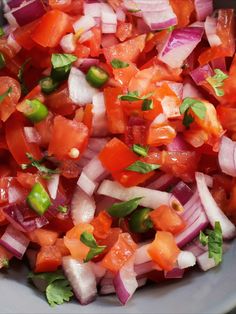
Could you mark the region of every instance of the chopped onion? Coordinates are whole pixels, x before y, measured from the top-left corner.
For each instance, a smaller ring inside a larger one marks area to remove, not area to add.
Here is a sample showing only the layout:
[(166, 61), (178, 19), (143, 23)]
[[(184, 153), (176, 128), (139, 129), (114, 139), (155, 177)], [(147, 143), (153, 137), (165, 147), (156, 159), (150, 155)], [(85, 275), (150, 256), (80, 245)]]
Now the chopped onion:
[(92, 138), (92, 136), (89, 140), (88, 147), (89, 148), (96, 153), (98, 153), (102, 150), (109, 140), (109, 138)]
[(91, 197), (96, 189), (98, 185), (99, 184), (93, 181), (86, 175), (84, 171), (83, 170), (77, 182), (77, 184), (87, 195)]
[(197, 85), (201, 85), (207, 78), (214, 75), (213, 71), (210, 65), (209, 64), (205, 64), (207, 65), (199, 66), (199, 67), (194, 69), (194, 70), (190, 72), (190, 74), (193, 80)]
[(84, 12), (85, 16), (90, 16), (94, 18), (100, 18), (101, 16), (101, 3), (96, 3), (97, 2), (93, 3), (84, 3)]
[(177, 18), (172, 9), (170, 5), (165, 9), (156, 11), (152, 12), (153, 11), (143, 12), (143, 16), (144, 20), (151, 30), (156, 30), (165, 29), (169, 27), (174, 26), (177, 24)]
[(224, 57), (220, 58), (217, 58), (212, 60), (211, 63), (213, 69), (219, 69), (224, 72), (227, 72), (226, 61)]
[(209, 223), (206, 215), (204, 212), (200, 211), (200, 214), (198, 218), (189, 226), (182, 232), (175, 237), (176, 242), (179, 247), (182, 247), (193, 240), (196, 236), (198, 236), (200, 231), (205, 229)]
[(147, 251), (150, 244), (151, 243), (146, 243), (148, 244), (140, 244), (139, 248), (137, 249), (135, 253), (135, 257), (134, 264), (137, 265), (143, 264), (147, 263), (151, 261), (151, 258)]
[(178, 134), (177, 135), (174, 139), (173, 139), (171, 143), (167, 145), (167, 150), (172, 152), (175, 151), (185, 151), (189, 150), (189, 146), (185, 141), (182, 135)]
[(188, 251), (181, 251), (178, 256), (177, 259), (177, 263), (179, 268), (181, 269), (190, 268), (188, 267), (193, 267), (196, 263), (196, 258), (194, 254), (192, 252)]
[[(4, 15), (10, 25), (17, 26), (23, 26), (29, 23), (30, 23), (44, 15), (46, 11), (43, 1), (39, 0), (32, 0), (30, 1), (22, 1), (22, 2), (19, 6), (12, 8), (12, 10), (8, 12)], [(7, 5), (9, 6), (11, 2)]]
[(191, 53), (197, 45), (201, 40), (203, 33), (203, 29), (199, 27), (186, 27), (184, 28), (176, 29), (171, 32), (163, 48), (159, 53), (159, 59), (168, 65), (173, 68), (181, 67), (184, 61)]
[(213, 12), (213, 0), (194, 0), (195, 9), (197, 14), (197, 18), (199, 21), (203, 21), (205, 20), (207, 16), (211, 15)]
[(152, 261), (150, 261), (145, 263), (139, 264), (134, 266), (134, 270), (138, 277), (139, 276), (146, 274), (150, 272), (154, 269), (156, 269), (156, 264)]
[(102, 29), (102, 33), (104, 34), (108, 34), (115, 33), (117, 28), (117, 16), (109, 4), (103, 3), (101, 5), (101, 11)]
[(89, 31), (85, 32), (80, 36), (79, 41), (81, 43), (83, 43), (89, 40), (94, 36), (92, 31), (90, 29)]
[(193, 194), (193, 192), (187, 184), (182, 181), (181, 181), (173, 188), (172, 193), (180, 202), (183, 206), (184, 205), (192, 198)]
[(217, 26), (217, 19), (213, 17), (208, 16), (206, 19), (205, 23), (204, 25), (207, 38), (209, 43), (211, 47), (216, 46), (218, 46), (222, 44), (220, 37), (217, 34), (217, 30), (216, 32)]
[(132, 187), (126, 188), (116, 182), (108, 180), (104, 180), (100, 186), (97, 192), (99, 194), (100, 194), (112, 197), (118, 199), (122, 201), (127, 201), (137, 197), (142, 197), (141, 202), (140, 200), (140, 205), (145, 207), (149, 207), (154, 209), (162, 205), (169, 205), (169, 202), (171, 195), (170, 193), (150, 189), (136, 186), (137, 187)]
[(190, 252), (196, 257), (197, 257), (205, 252), (206, 250), (203, 249), (193, 241), (193, 242), (190, 243), (185, 246), (184, 249)]
[(60, 175), (58, 174), (53, 174), (47, 182), (47, 187), (50, 195), (53, 200), (57, 199), (56, 198), (59, 184)]
[(66, 276), (70, 283), (77, 299), (78, 299), (80, 303), (84, 305), (89, 303), (93, 301), (97, 294), (96, 282), (96, 278), (91, 266), (90, 262), (86, 263), (82, 263), (75, 259), (69, 256), (67, 256), (62, 258), (62, 266)]
[(88, 69), (92, 66), (94, 65), (98, 65), (99, 64), (99, 60), (97, 59), (89, 58), (85, 58), (83, 59), (78, 59), (75, 64), (76, 64), (76, 65), (82, 72), (87, 73)]
[(13, 49), (16, 54), (21, 50), (21, 47), (17, 42), (14, 37), (13, 33), (11, 33), (7, 38), (7, 44)]
[(203, 98), (203, 96), (201, 92), (193, 85), (192, 81), (188, 80), (186, 80), (184, 84), (183, 91), (183, 99), (188, 97), (193, 98)]
[(24, 202), (27, 195), (26, 190), (19, 186), (10, 186), (8, 189), (8, 200), (9, 204), (13, 204), (17, 203)]
[(125, 22), (126, 18), (126, 15), (124, 11), (121, 7), (118, 7), (116, 10), (117, 20), (121, 22)]
[(93, 136), (106, 136), (108, 132), (108, 124), (106, 114), (106, 109), (105, 104), (104, 95), (101, 91), (100, 93), (94, 95), (92, 101), (93, 105), (92, 112), (93, 113), (92, 130)]
[(182, 279), (185, 271), (186, 270), (182, 269), (175, 267), (177, 268), (172, 269), (174, 270), (168, 271), (164, 271), (164, 275), (165, 279)]
[(218, 157), (219, 164), (222, 171), (222, 172), (231, 176), (236, 177), (236, 142), (233, 141), (229, 138), (225, 136), (223, 136), (221, 140)]
[(236, 232), (236, 228), (233, 223), (232, 223), (218, 206), (215, 201), (210, 192), (207, 186), (204, 174), (198, 172), (197, 174), (196, 172), (196, 178), (197, 186), (200, 198), (210, 223), (213, 227), (215, 226), (215, 222), (220, 222), (223, 238), (228, 239), (230, 239), (234, 237)]
[(136, 274), (134, 271), (134, 258), (130, 258), (127, 263), (123, 266), (115, 276), (113, 281), (116, 293), (121, 303), (124, 305), (128, 302), (134, 293), (138, 286), (138, 284), (136, 278)]
[(76, 104), (81, 105), (85, 105), (92, 102), (93, 98), (93, 96), (97, 94), (98, 90), (90, 86), (90, 85), (87, 81), (83, 72), (82, 72), (78, 69), (74, 67), (72, 67), (69, 77), (68, 81), (69, 95), (70, 99)]
[(108, 285), (105, 285), (101, 286), (101, 288), (99, 292), (101, 295), (105, 295), (114, 294), (116, 292), (115, 289), (114, 285), (112, 284)]
[(173, 175), (169, 174), (164, 174), (152, 182), (148, 185), (147, 184), (147, 188), (152, 189), (163, 191), (164, 191), (174, 183), (176, 182), (176, 178)]
[(0, 239), (0, 244), (2, 245), (16, 257), (21, 260), (30, 242), (30, 240), (20, 231), (16, 229), (10, 224), (5, 231), (5, 232)]
[(119, 42), (115, 35), (113, 34), (105, 34), (102, 36), (102, 40), (101, 44), (103, 48), (108, 48), (115, 45), (119, 44)]
[(102, 277), (103, 278), (105, 276), (106, 270), (101, 264), (102, 263), (98, 263), (90, 262), (90, 263), (92, 270), (96, 277), (96, 282), (98, 283)]
[(88, 196), (85, 192), (78, 187), (77, 187), (74, 193), (71, 203), (71, 216), (74, 224), (76, 225), (80, 223), (89, 223), (94, 217), (95, 209), (96, 207), (95, 202), (93, 198)]
[(87, 31), (96, 25), (96, 22), (94, 18), (88, 15), (87, 15), (79, 18), (73, 25), (74, 32), (76, 33), (80, 32), (83, 33)]
[(60, 45), (64, 52), (69, 53), (73, 53), (75, 51), (76, 47), (76, 46), (74, 38), (74, 34), (72, 33), (70, 33), (62, 37), (61, 42), (60, 40)]
[(9, 1), (5, 0), (4, 2), (3, 0), (4, 6), (4, 12), (7, 12), (13, 9), (15, 9), (19, 7), (25, 2), (29, 2), (32, 0), (11, 0)]
[(216, 265), (214, 258), (209, 258), (209, 253), (208, 251), (204, 253), (197, 257), (197, 262), (200, 268), (204, 271), (206, 271), (210, 269), (215, 267)]
[(24, 132), (27, 142), (32, 143), (40, 143), (41, 139), (40, 135), (39, 134), (35, 128), (33, 127), (24, 127)]
[(104, 168), (101, 162), (96, 155), (93, 159), (91, 159), (89, 163), (84, 167), (83, 171), (92, 181), (96, 181), (100, 178), (103, 177), (108, 174), (107, 170)]

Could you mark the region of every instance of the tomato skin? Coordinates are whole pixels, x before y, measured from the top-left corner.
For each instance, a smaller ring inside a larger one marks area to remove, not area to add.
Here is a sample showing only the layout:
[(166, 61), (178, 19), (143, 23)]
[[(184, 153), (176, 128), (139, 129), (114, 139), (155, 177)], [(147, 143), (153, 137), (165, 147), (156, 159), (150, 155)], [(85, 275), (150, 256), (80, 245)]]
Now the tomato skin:
[[(82, 123), (77, 122), (74, 120), (70, 120), (58, 115), (54, 119), (52, 130), (52, 137), (51, 137), (48, 150), (50, 155), (54, 155), (58, 160), (70, 159), (69, 153), (72, 148), (76, 148), (82, 153), (85, 148), (87, 144), (88, 138), (88, 128)], [(65, 135), (66, 133), (67, 140), (63, 142), (61, 140)]]
[(153, 171), (146, 174), (142, 174), (134, 172), (123, 170), (125, 171), (116, 172), (112, 174), (113, 178), (125, 187), (129, 187), (136, 186), (146, 181), (154, 175), (154, 173)]
[(127, 61), (132, 61), (132, 62), (136, 60), (140, 53), (144, 48), (146, 35), (141, 35), (136, 37), (119, 44), (106, 48), (103, 49), (103, 52), (108, 63), (110, 63), (113, 59), (117, 58), (124, 61), (129, 62)]
[(111, 133), (116, 134), (121, 134), (125, 132), (125, 121), (124, 114), (123, 112), (121, 103), (118, 98), (119, 95), (122, 95), (122, 89), (118, 87), (116, 88), (109, 87), (104, 89), (104, 93), (106, 109), (108, 122), (108, 128)]
[(159, 230), (170, 232), (173, 234), (176, 234), (180, 232), (184, 229), (186, 225), (180, 215), (178, 215), (176, 211), (168, 206), (164, 205), (162, 205), (156, 209), (152, 211), (151, 211), (149, 215), (156, 229)]
[(60, 11), (56, 10), (52, 10), (48, 12), (40, 19), (39, 23), (33, 31), (31, 37), (33, 41), (40, 45), (44, 47), (55, 47), (59, 44), (60, 40), (62, 37), (64, 35), (68, 32), (72, 31), (72, 21), (70, 17), (66, 14)]
[(121, 235), (120, 233), (118, 240), (115, 244), (106, 255), (102, 261), (102, 266), (111, 271), (115, 273), (119, 271), (119, 270), (128, 260), (130, 258), (134, 255), (137, 245), (132, 239), (129, 233), (122, 233)]
[(41, 152), (37, 144), (33, 143), (29, 143), (27, 142), (24, 134), (25, 118), (21, 115), (17, 113), (15, 113), (5, 122), (6, 139), (9, 150), (14, 158), (18, 164), (28, 163), (28, 158), (26, 157), (26, 153), (29, 153), (33, 155), (35, 159), (40, 159), (42, 156)]
[(0, 120), (4, 121), (5, 122), (15, 110), (16, 109), (16, 105), (20, 98), (21, 94), (21, 90), (19, 82), (12, 78), (7, 76), (1, 76), (0, 79), (0, 95), (1, 95), (6, 92), (9, 88), (12, 88), (12, 90), (4, 99), (0, 104)]
[(148, 252), (154, 262), (156, 262), (163, 270), (170, 271), (174, 268), (179, 252), (180, 254), (180, 250), (176, 245), (174, 237), (171, 233), (163, 231), (158, 231), (156, 234), (154, 241), (151, 243), (148, 249)]
[(45, 272), (52, 272), (56, 271), (61, 264), (62, 262), (62, 258), (61, 254), (59, 250), (56, 246), (42, 246), (40, 250), (37, 255), (36, 261), (35, 270), (36, 273)]

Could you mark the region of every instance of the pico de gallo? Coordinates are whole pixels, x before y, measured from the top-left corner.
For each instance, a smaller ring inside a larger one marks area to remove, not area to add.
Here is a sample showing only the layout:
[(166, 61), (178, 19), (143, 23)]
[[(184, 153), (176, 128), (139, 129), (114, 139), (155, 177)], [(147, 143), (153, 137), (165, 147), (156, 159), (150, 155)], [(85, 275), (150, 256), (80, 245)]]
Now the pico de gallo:
[(44, 293), (49, 304), (53, 306), (67, 302), (74, 296), (81, 304), (89, 304), (99, 295), (116, 294), (122, 305), (126, 304), (138, 288), (151, 281), (158, 282), (182, 278), (195, 265), (206, 271), (219, 265), (236, 232), (236, 85), (235, 18), (233, 9), (213, 9), (213, 0), (114, 0), (106, 1), (60, 0), (9, 0), (4, 3), (4, 25), (0, 29), (0, 269), (10, 268), (13, 259), (22, 260), (30, 269), (28, 280)]

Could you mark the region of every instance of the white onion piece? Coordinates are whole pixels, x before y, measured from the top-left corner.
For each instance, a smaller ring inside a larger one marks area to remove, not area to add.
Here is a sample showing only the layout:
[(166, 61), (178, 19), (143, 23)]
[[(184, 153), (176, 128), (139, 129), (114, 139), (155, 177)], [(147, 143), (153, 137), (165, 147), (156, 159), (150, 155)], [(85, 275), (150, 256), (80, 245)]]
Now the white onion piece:
[(100, 194), (112, 197), (118, 199), (122, 201), (127, 201), (137, 197), (142, 197), (141, 202), (140, 200), (140, 205), (145, 207), (149, 207), (154, 209), (162, 205), (169, 205), (169, 202), (171, 194), (164, 192), (136, 186), (137, 187), (132, 187), (126, 188), (116, 182), (108, 180), (104, 180), (100, 186), (97, 192), (99, 194)]
[(219, 164), (221, 169), (223, 173), (236, 177), (236, 166), (235, 168), (236, 162), (236, 142), (233, 141), (229, 138), (225, 136), (223, 136), (221, 140), (218, 157)]
[(181, 67), (184, 61), (192, 52), (197, 45), (201, 40), (203, 33), (203, 29), (200, 27), (184, 27), (186, 28), (176, 29), (171, 32), (163, 48), (159, 53), (159, 59), (168, 65), (173, 68)]
[(97, 283), (101, 280), (100, 279), (104, 277), (106, 272), (106, 270), (101, 264), (101, 263), (90, 262), (91, 267), (94, 274), (95, 274)]
[(89, 140), (88, 147), (89, 148), (93, 151), (97, 153), (98, 153), (102, 150), (109, 140), (109, 138), (92, 138), (92, 136)]
[(93, 37), (93, 33), (90, 29), (89, 31), (85, 32), (80, 36), (79, 41), (81, 43), (83, 43), (89, 40)]
[(100, 92), (96, 89), (90, 86), (90, 85), (87, 81), (83, 72), (78, 69), (74, 67), (72, 67), (68, 80), (69, 96), (72, 101), (76, 104), (81, 105), (85, 105), (92, 102), (93, 98), (93, 96)]
[(188, 251), (181, 251), (178, 256), (177, 259), (177, 263), (179, 268), (181, 269), (190, 268), (188, 267), (193, 267), (196, 263), (196, 258), (194, 254), (192, 252)]
[(20, 203), (25, 201), (26, 194), (25, 196), (25, 190), (19, 186), (10, 186), (8, 189), (8, 200), (9, 204)]
[(16, 229), (15, 229), (10, 223), (5, 231), (5, 232), (0, 239), (0, 244), (2, 245), (13, 254), (13, 255), (19, 259), (23, 259), (22, 258), (30, 242), (30, 240), (20, 231)]
[(114, 294), (116, 292), (115, 289), (114, 285), (112, 284), (108, 285), (105, 285), (101, 286), (100, 292), (99, 290), (100, 295), (105, 295)]
[(210, 269), (215, 267), (216, 265), (214, 258), (209, 258), (209, 254), (208, 251), (204, 253), (197, 257), (197, 262), (200, 268), (204, 271), (206, 271)]
[(138, 286), (138, 284), (136, 278), (136, 274), (134, 271), (134, 258), (130, 258), (127, 263), (123, 266), (115, 276), (113, 281), (116, 292), (117, 295), (121, 303), (124, 305), (128, 302), (134, 293)]
[(83, 33), (87, 31), (96, 25), (96, 22), (94, 18), (88, 15), (80, 17), (73, 25), (73, 28), (75, 33), (79, 32)]
[(86, 175), (84, 171), (83, 170), (77, 182), (77, 184), (87, 195), (91, 197), (96, 189), (98, 185), (99, 184), (93, 181)]
[(101, 91), (100, 93), (94, 95), (92, 99), (93, 106), (92, 111), (93, 114), (92, 129), (93, 136), (106, 136), (108, 132), (108, 124), (106, 114), (106, 108), (105, 104), (104, 95)]
[(185, 246), (184, 249), (190, 252), (196, 257), (197, 257), (204, 253), (206, 250), (203, 249), (194, 242), (192, 243), (190, 243)]
[(236, 228), (233, 223), (232, 223), (218, 206), (215, 201), (210, 192), (207, 186), (204, 174), (197, 172), (196, 174), (196, 178), (197, 186), (200, 198), (203, 206), (208, 217), (209, 221), (213, 228), (215, 226), (215, 222), (220, 222), (220, 226), (221, 225), (223, 238), (227, 239), (231, 239), (235, 236)]
[(99, 3), (84, 3), (84, 12), (85, 16), (90, 16), (96, 18), (102, 17), (101, 16), (101, 4)]
[(134, 270), (138, 277), (139, 276), (149, 273), (147, 272), (150, 272), (155, 269), (156, 269), (156, 264), (152, 261), (148, 262), (142, 264), (139, 264), (134, 266)]
[(82, 305), (92, 302), (95, 298), (97, 294), (96, 282), (96, 278), (91, 266), (90, 262), (86, 263), (82, 263), (75, 259), (69, 256), (67, 256), (62, 258), (62, 266), (65, 274), (67, 278), (71, 285), (76, 297)]
[(207, 65), (200, 66), (196, 68), (192, 71), (191, 70), (190, 75), (195, 83), (198, 85), (200, 85), (209, 77), (214, 75), (213, 71), (210, 65), (209, 64), (205, 64)]
[(121, 7), (118, 7), (116, 10), (117, 20), (121, 22), (125, 22), (126, 18), (126, 15), (124, 11)]
[(203, 98), (203, 95), (202, 94), (191, 81), (185, 81), (183, 88), (183, 99), (187, 97), (194, 98)]
[(53, 174), (47, 182), (47, 187), (50, 195), (52, 199), (56, 199), (59, 183), (60, 175), (58, 174)]
[(102, 33), (105, 34), (115, 33), (117, 28), (117, 16), (109, 4), (103, 3), (101, 5), (101, 11), (102, 29)]
[(71, 203), (71, 216), (74, 224), (76, 225), (80, 223), (89, 223), (94, 217), (95, 209), (96, 207), (95, 202), (93, 198), (88, 196), (87, 194), (78, 187), (77, 187), (74, 193)]
[(103, 23), (102, 26), (102, 33), (105, 34), (112, 34), (116, 33), (117, 27), (117, 25), (115, 24), (107, 24)]
[(217, 19), (213, 17), (208, 16), (204, 24), (206, 35), (209, 43), (211, 47), (216, 46), (218, 46), (222, 44), (220, 37), (218, 36), (216, 31), (217, 23)]
[(100, 177), (105, 175), (108, 174), (107, 170), (104, 168), (100, 160), (99, 160), (97, 156), (96, 156), (92, 159), (91, 159), (89, 163), (84, 167), (83, 171), (92, 181), (96, 181)]
[(194, 0), (195, 9), (197, 14), (197, 17), (199, 21), (203, 21), (205, 20), (207, 16), (211, 15), (213, 12), (213, 0)]
[(150, 243), (146, 243), (148, 244), (141, 244), (139, 248), (137, 249), (135, 253), (135, 257), (134, 264), (136, 265), (143, 264), (147, 263), (151, 261), (151, 258), (147, 251), (148, 247), (149, 247)]
[(32, 143), (40, 143), (41, 139), (41, 138), (39, 134), (35, 128), (33, 127), (24, 127), (24, 134), (26, 138), (27, 142)]
[(75, 51), (76, 47), (75, 41), (74, 38), (74, 34), (70, 33), (62, 37), (61, 42), (60, 40), (60, 45), (64, 52), (69, 53), (73, 53)]

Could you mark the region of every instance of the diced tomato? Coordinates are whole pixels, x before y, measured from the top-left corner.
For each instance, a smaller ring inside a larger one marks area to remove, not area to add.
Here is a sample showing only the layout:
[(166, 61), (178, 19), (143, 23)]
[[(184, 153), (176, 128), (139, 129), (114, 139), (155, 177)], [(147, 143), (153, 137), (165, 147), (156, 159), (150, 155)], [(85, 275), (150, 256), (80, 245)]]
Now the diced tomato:
[(50, 141), (52, 136), (53, 120), (53, 114), (51, 113), (49, 113), (47, 117), (43, 120), (40, 122), (35, 124), (34, 126), (39, 134), (40, 136), (40, 146), (45, 147), (47, 147)]
[(110, 215), (104, 210), (105, 211), (101, 211), (91, 222), (91, 224), (94, 228), (94, 229), (93, 233), (96, 239), (106, 239), (111, 229), (112, 221), (112, 219)]
[(169, 271), (173, 269), (175, 265), (179, 252), (180, 254), (180, 250), (176, 245), (174, 237), (171, 233), (163, 231), (158, 231), (156, 234), (154, 241), (151, 243), (148, 249), (148, 252), (154, 262), (155, 262), (164, 270)]
[(56, 271), (61, 264), (62, 262), (62, 258), (60, 250), (55, 246), (42, 246), (37, 256), (36, 260), (35, 271), (36, 273), (45, 272), (52, 272)]
[(131, 147), (134, 144), (139, 144), (143, 146), (145, 146), (147, 143), (147, 130), (145, 120), (141, 118), (135, 116), (131, 116), (128, 121), (125, 132), (125, 139), (124, 139), (126, 144)]
[(53, 9), (60, 10), (65, 12), (70, 8), (72, 0), (65, 0), (58, 2), (58, 0), (49, 0), (49, 6)]
[[(15, 110), (16, 106), (17, 103), (20, 98), (21, 93), (20, 84), (14, 79), (10, 77), (6, 76), (1, 76), (0, 79), (0, 95), (4, 94), (5, 93), (9, 90), (9, 92), (7, 96), (1, 101), (0, 106), (0, 120), (1, 120), (5, 122)], [(11, 88), (11, 90), (8, 89)]]
[(6, 267), (6, 266), (8, 262), (13, 256), (13, 255), (2, 246), (0, 246), (0, 269), (4, 267)]
[(83, 116), (82, 121), (87, 127), (90, 131), (91, 133), (92, 129), (93, 115), (93, 105), (91, 104), (87, 104), (85, 107)]
[(60, 234), (61, 235), (65, 233), (71, 229), (74, 225), (72, 220), (70, 216), (69, 218), (67, 215), (67, 217), (60, 219), (60, 217), (54, 217), (47, 226), (48, 228), (49, 229), (54, 231)]
[(119, 69), (113, 68), (113, 73), (116, 80), (122, 85), (126, 87), (129, 83), (132, 78), (138, 73), (138, 70), (135, 64), (131, 62), (129, 62), (129, 66), (122, 68), (117, 68)]
[(75, 109), (75, 105), (74, 104), (69, 97), (69, 94), (68, 87), (63, 84), (61, 87), (47, 97), (46, 100), (45, 104), (48, 106), (51, 111), (59, 115), (65, 116), (69, 115), (73, 113)]
[(77, 225), (66, 233), (66, 235), (64, 238), (64, 243), (70, 252), (71, 256), (82, 261), (85, 259), (90, 249), (89, 247), (88, 247), (80, 241), (80, 237), (82, 233), (86, 231), (90, 233), (93, 233), (93, 226), (89, 224), (80, 224), (78, 225)]
[(178, 21), (178, 27), (183, 27), (187, 26), (190, 22), (190, 20), (191, 16), (194, 11), (194, 4), (192, 0), (170, 0), (170, 3), (173, 9), (173, 10), (177, 17)]
[(106, 255), (102, 261), (102, 266), (111, 271), (115, 273), (127, 262), (129, 258), (133, 256), (137, 247), (137, 244), (132, 240), (131, 236), (127, 233), (122, 233), (121, 235), (120, 233), (118, 240), (115, 244)]
[(70, 255), (70, 251), (68, 249), (65, 245), (64, 243), (64, 239), (60, 238), (57, 238), (55, 244), (55, 245), (59, 250), (60, 251), (62, 256), (66, 256)]
[(224, 129), (226, 129), (230, 131), (236, 132), (236, 108), (234, 107), (219, 105), (217, 108), (217, 113), (220, 121)]
[(153, 171), (146, 174), (140, 174), (140, 173), (123, 170), (123, 171), (113, 173), (112, 175), (114, 179), (124, 186), (127, 187), (135, 186), (145, 182), (146, 181), (154, 175), (154, 173)]
[(222, 47), (227, 49), (227, 56), (233, 56), (233, 55), (235, 51), (235, 24), (234, 9), (222, 9), (218, 10), (218, 16), (216, 34), (219, 36), (222, 43)]
[[(0, 226), (4, 226), (4, 225), (8, 224), (8, 220), (6, 218), (2, 208), (0, 208)], [(1, 204), (1, 200), (0, 198), (0, 202)], [(1, 187), (0, 190), (1, 192)]]
[(27, 189), (31, 190), (35, 183), (41, 181), (39, 175), (30, 173), (28, 172), (22, 172), (18, 171), (17, 174), (17, 178), (16, 178), (18, 182), (19, 182), (21, 186)]
[(134, 62), (136, 60), (140, 53), (144, 48), (146, 35), (140, 35), (117, 45), (106, 48), (103, 49), (103, 52), (107, 61), (107, 62), (111, 62), (113, 59), (117, 58), (124, 61), (130, 61)]
[(31, 35), (34, 30), (38, 24), (40, 22), (37, 20), (30, 23), (18, 28), (13, 32), (14, 36), (15, 39), (20, 46), (28, 50), (32, 49), (35, 45), (35, 42), (32, 40)]
[(147, 142), (148, 145), (152, 146), (156, 146), (167, 145), (171, 143), (176, 136), (176, 132), (174, 128), (169, 125), (165, 124), (159, 125), (161, 124), (151, 124), (148, 131)]
[(101, 38), (102, 36), (100, 27), (95, 27), (91, 30), (93, 34), (93, 36), (89, 42), (90, 53), (91, 57), (98, 57), (102, 51), (101, 48)]
[[(87, 144), (88, 138), (88, 128), (82, 123), (77, 122), (74, 120), (70, 120), (58, 115), (55, 117), (53, 126), (52, 131), (52, 137), (51, 137), (48, 150), (50, 155), (53, 155), (60, 160), (67, 159), (71, 158), (69, 154), (72, 148), (77, 148), (81, 154), (85, 148)], [(66, 140), (62, 142), (62, 138), (66, 135)], [(79, 158), (74, 158), (77, 159)]]
[(186, 225), (183, 219), (182, 218), (175, 210), (168, 206), (164, 205), (163, 205), (150, 212), (149, 216), (150, 216), (153, 223), (156, 229), (159, 230), (171, 232), (172, 234), (176, 234), (180, 232), (184, 229)]
[(76, 47), (76, 49), (73, 54), (79, 58), (88, 58), (90, 54), (90, 48), (82, 44), (77, 44)]
[(157, 87), (153, 84), (154, 82), (153, 78), (155, 77), (155, 68), (153, 67), (151, 67), (140, 71), (130, 80), (129, 85), (128, 87), (129, 91), (138, 91), (140, 96), (154, 91), (153, 90)]
[(56, 47), (59, 43), (62, 36), (71, 31), (72, 31), (72, 19), (66, 14), (60, 11), (56, 10), (52, 10), (48, 12), (40, 19), (39, 23), (33, 31), (31, 37), (36, 43), (44, 47)]
[(11, 185), (14, 179), (11, 177), (1, 177), (0, 180), (0, 205), (1, 205), (8, 202), (8, 189)]
[(110, 132), (114, 134), (121, 134), (125, 132), (125, 121), (121, 103), (119, 99), (118, 98), (119, 95), (122, 95), (122, 89), (118, 87), (116, 88), (109, 87), (104, 89), (104, 93), (106, 109), (108, 122), (108, 127)]
[[(113, 138), (112, 140), (108, 142), (99, 155), (99, 158), (106, 169), (111, 172), (117, 172), (123, 170), (138, 159), (136, 155), (130, 150), (128, 146), (126, 146), (123, 142), (116, 138)], [(116, 161), (114, 164), (114, 160)]]
[(27, 156), (26, 158), (26, 153), (29, 153), (33, 155), (36, 159), (40, 159), (42, 155), (39, 148), (37, 144), (33, 143), (28, 143), (25, 137), (24, 132), (25, 120), (23, 116), (17, 113), (15, 113), (6, 121), (5, 125), (6, 135), (6, 139), (9, 150), (14, 158), (18, 164), (28, 163), (29, 162)]
[(115, 244), (118, 240), (119, 236), (122, 232), (123, 231), (119, 228), (110, 228), (106, 237), (107, 238), (101, 239), (97, 239), (97, 243), (100, 245), (106, 246), (106, 248), (103, 253), (103, 255), (107, 253)]
[[(225, 95), (222, 97), (221, 98), (221, 102), (227, 105), (228, 104), (232, 104), (233, 106), (231, 107), (234, 107), (234, 105), (236, 101), (236, 58), (235, 56), (230, 66), (229, 77), (224, 81), (224, 85), (223, 87)], [(230, 117), (227, 117), (230, 119), (231, 115)], [(218, 111), (218, 108), (217, 109)], [(227, 113), (226, 114), (227, 116)]]
[(121, 42), (122, 42), (126, 40), (132, 36), (133, 27), (131, 23), (121, 22), (120, 22), (117, 27), (116, 36)]
[(39, 229), (35, 229), (34, 231), (28, 232), (28, 236), (31, 241), (38, 244), (43, 247), (44, 246), (50, 246), (54, 245), (58, 237), (59, 236), (57, 232), (41, 228)]

